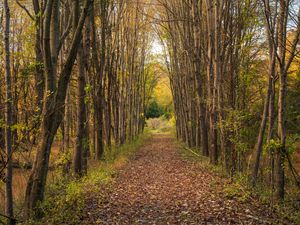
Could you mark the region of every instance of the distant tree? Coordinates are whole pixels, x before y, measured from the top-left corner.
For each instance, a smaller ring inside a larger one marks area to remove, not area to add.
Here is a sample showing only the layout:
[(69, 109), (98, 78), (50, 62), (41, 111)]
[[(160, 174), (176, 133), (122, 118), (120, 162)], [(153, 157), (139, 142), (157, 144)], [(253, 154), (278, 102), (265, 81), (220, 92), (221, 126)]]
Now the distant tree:
[(158, 102), (154, 100), (152, 101), (151, 101), (146, 111), (146, 114), (145, 115), (147, 119), (152, 118), (156, 118), (161, 117), (164, 113), (163, 108), (157, 103)]

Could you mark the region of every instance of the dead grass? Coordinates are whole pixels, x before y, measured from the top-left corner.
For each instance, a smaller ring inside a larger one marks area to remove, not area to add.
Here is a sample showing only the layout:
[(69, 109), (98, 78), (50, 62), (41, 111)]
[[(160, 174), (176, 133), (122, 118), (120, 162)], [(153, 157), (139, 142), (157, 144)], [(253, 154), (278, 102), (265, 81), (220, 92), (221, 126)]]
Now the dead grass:
[(146, 125), (148, 129), (150, 129), (152, 133), (169, 133), (173, 132), (174, 128), (173, 122), (169, 120), (165, 119), (161, 117), (159, 118), (151, 118), (146, 121)]

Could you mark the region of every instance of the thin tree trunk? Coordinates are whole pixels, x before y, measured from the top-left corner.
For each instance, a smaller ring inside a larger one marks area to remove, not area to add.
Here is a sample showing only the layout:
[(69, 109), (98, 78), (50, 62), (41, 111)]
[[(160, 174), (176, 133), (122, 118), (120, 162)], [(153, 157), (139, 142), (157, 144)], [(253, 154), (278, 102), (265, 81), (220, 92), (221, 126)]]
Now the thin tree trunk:
[(12, 178), (13, 173), (12, 160), (12, 144), (13, 146), (12, 137), (12, 133), (11, 129), (12, 123), (12, 91), (11, 78), (10, 55), (10, 9), (8, 4), (8, 0), (4, 0), (5, 20), (4, 42), (5, 54), (5, 98), (6, 102), (5, 106), (5, 121), (6, 125), (5, 130), (5, 145), (7, 157), (6, 179), (5, 190), (5, 210), (6, 214), (9, 218), (7, 224), (13, 225), (15, 222), (13, 218), (13, 207), (12, 182), (13, 176)]
[(268, 76), (268, 86), (264, 104), (264, 108), (260, 126), (259, 133), (257, 139), (257, 141), (255, 147), (255, 158), (254, 165), (252, 173), (252, 185), (256, 184), (259, 168), (260, 161), (262, 150), (265, 131), (268, 118), (269, 112), (270, 99), (272, 91), (272, 80), (275, 75), (275, 57), (274, 52), (271, 51), (273, 55), (270, 55), (270, 62)]
[(54, 69), (52, 63), (52, 57), (50, 45), (50, 27), (54, 0), (48, 0), (47, 3), (44, 19), (44, 59), (46, 79), (46, 89), (47, 93), (43, 108), (43, 117), (41, 125), (40, 140), (41, 138), (32, 171), (29, 177), (25, 196), (26, 214), (29, 218), (35, 208), (35, 214), (32, 216), (40, 217), (42, 212), (35, 207), (39, 201), (43, 201), (44, 197), (44, 191), (47, 177), (51, 147), (56, 133), (59, 126), (62, 121), (64, 113), (64, 106), (67, 88), (69, 83), (73, 65), (77, 54), (77, 50), (80, 43), (82, 34), (81, 32), (90, 6), (93, 0), (86, 0), (78, 25), (74, 30), (75, 31), (69, 53), (61, 73), (60, 78), (56, 85), (54, 74)]
[[(95, 125), (94, 123), (96, 133), (95, 136), (95, 147), (96, 151), (95, 153), (96, 159), (100, 160), (101, 159), (104, 152), (103, 133), (103, 108), (102, 104), (103, 96), (103, 80), (102, 82), (103, 76), (104, 62), (105, 58), (102, 54), (99, 62), (99, 59), (97, 49), (96, 31), (96, 27), (94, 15), (94, 7), (92, 6), (91, 12), (90, 14), (92, 30), (92, 36), (91, 40), (92, 50), (92, 59), (96, 69), (96, 95), (94, 99), (95, 121)], [(100, 52), (103, 52), (103, 48), (105, 48), (102, 43), (101, 47), (102, 51)]]

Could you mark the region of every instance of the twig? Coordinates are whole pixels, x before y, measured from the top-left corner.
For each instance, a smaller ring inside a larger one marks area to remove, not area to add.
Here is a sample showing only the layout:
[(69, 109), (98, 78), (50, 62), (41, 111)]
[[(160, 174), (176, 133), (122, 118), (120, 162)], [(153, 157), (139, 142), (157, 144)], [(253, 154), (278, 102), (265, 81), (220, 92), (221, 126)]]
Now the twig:
[(291, 161), (290, 156), (286, 150), (285, 152), (286, 156), (287, 156), (289, 167), (291, 171), (296, 183), (299, 188), (300, 186), (300, 177), (296, 170), (293, 166)]
[[(10, 217), (0, 213), (0, 217), (1, 216), (10, 220), (11, 220), (12, 224), (15, 225), (17, 223), (17, 219), (16, 219), (12, 217)], [(0, 221), (1, 223), (3, 222), (1, 221)], [(4, 222), (3, 224), (5, 224)]]
[(199, 157), (200, 157), (202, 156), (190, 149), (191, 148), (184, 147), (184, 149), (188, 150), (194, 154)]
[(16, 2), (27, 14), (33, 21), (34, 19), (34, 18), (31, 14), (28, 9), (17, 0), (16, 1)]

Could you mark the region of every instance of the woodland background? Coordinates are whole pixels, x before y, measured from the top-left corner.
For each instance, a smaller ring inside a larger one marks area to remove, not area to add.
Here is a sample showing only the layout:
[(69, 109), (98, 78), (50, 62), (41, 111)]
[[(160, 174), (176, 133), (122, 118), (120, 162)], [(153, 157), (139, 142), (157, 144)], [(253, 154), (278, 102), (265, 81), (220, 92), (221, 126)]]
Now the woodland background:
[(14, 219), (13, 208), (23, 218), (40, 218), (47, 215), (46, 202), (51, 209), (56, 208), (49, 201), (52, 192), (51, 185), (60, 184), (59, 193), (68, 184), (85, 176), (96, 168), (114, 157), (118, 149), (127, 148), (138, 140), (146, 127), (161, 132), (176, 130), (176, 137), (213, 164), (223, 167), (228, 176), (248, 187), (270, 205), (296, 212), (299, 208), (300, 164), (299, 136), (300, 132), (300, 4), (298, 0), (174, 0), (170, 1), (164, 0), (55, 0), (9, 1), (0, 2), (1, 22), (0, 65), (0, 131), (1, 213)]

